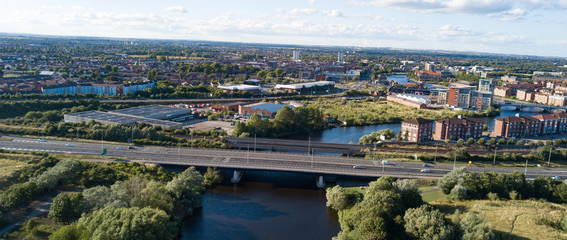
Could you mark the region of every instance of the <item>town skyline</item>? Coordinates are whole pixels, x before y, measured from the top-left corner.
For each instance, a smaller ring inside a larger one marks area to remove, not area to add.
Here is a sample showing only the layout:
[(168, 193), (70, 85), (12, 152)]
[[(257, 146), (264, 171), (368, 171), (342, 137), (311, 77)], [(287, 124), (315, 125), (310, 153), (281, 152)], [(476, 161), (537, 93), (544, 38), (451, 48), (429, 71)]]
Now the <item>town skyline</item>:
[(567, 3), (563, 1), (490, 1), (474, 2), (466, 0), (443, 1), (439, 0), (427, 1), (422, 0), (408, 1), (362, 1), (356, 0), (323, 2), (311, 0), (288, 2), (284, 5), (279, 3), (231, 2), (227, 1), (182, 3), (174, 1), (166, 1), (158, 3), (146, 2), (134, 5), (110, 2), (102, 3), (79, 3), (68, 1), (54, 1), (48, 5), (41, 2), (29, 1), (24, 3), (0, 1), (7, 13), (0, 17), (0, 32), (47, 35), (182, 40), (210, 41), (321, 46), (367, 47), (426, 50), (437, 50), (563, 57), (567, 56), (566, 33), (557, 30), (565, 27)]

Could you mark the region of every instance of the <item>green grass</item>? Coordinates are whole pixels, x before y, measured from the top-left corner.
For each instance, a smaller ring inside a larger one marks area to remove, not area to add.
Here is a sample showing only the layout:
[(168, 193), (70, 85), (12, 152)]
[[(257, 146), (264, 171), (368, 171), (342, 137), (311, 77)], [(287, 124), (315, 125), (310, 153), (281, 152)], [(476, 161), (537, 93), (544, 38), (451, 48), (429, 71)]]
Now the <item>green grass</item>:
[(446, 197), (445, 193), (444, 195), (440, 190), (438, 191), (426, 193), (421, 194), (423, 201), (429, 203), (437, 200), (442, 199)]
[(566, 206), (542, 201), (528, 200), (500, 201), (478, 200), (454, 202), (445, 199), (431, 202), (429, 203), (438, 209), (448, 215), (449, 220), (458, 208), (463, 214), (467, 212), (474, 211), (481, 214), (492, 224), (498, 239), (567, 239), (567, 234), (559, 229), (559, 224), (567, 209)]

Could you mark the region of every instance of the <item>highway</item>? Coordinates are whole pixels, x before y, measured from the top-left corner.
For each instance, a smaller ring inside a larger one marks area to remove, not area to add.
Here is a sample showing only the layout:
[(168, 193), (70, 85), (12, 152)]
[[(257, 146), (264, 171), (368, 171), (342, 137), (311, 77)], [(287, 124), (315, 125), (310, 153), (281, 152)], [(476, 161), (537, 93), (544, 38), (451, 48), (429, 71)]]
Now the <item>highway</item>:
[[(137, 146), (133, 149), (129, 149), (127, 145), (114, 143), (93, 143), (49, 140), (42, 142), (32, 138), (9, 137), (12, 141), (0, 140), (0, 148), (6, 150), (30, 152), (43, 152), (55, 154), (76, 155), (82, 159), (94, 161), (114, 161), (118, 159), (124, 159), (118, 161), (139, 161), (149, 163), (195, 166), (205, 166), (238, 169), (255, 169), (312, 173), (369, 177), (392, 176), (402, 178), (425, 178), (442, 176), (453, 169), (453, 165), (444, 165), (430, 164), (426, 167), (419, 163), (393, 162), (388, 165), (383, 165), (381, 161), (368, 159), (332, 156), (315, 156), (304, 153), (262, 152), (250, 150), (216, 149), (206, 149), (170, 147)], [(567, 169), (539, 168), (528, 168), (527, 177), (532, 178), (539, 176), (559, 176), (563, 179), (567, 178)], [(466, 167), (471, 171), (477, 172), (490, 171), (502, 173), (509, 173), (516, 170), (524, 173), (524, 168), (498, 168)], [(107, 148), (107, 153), (104, 158), (100, 155), (103, 148)], [(421, 169), (429, 169), (430, 173), (422, 173)], [(462, 162), (456, 166), (465, 165)], [(352, 168), (357, 165), (361, 168)]]

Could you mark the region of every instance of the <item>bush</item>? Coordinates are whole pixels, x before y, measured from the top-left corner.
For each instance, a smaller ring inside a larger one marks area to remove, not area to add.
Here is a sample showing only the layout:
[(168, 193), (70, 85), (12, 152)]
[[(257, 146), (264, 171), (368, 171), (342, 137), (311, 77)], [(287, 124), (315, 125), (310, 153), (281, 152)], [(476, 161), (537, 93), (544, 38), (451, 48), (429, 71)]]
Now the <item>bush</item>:
[(489, 139), (489, 140), (487, 144), (492, 146), (496, 144), (496, 139), (493, 138)]
[(521, 196), (517, 191), (513, 190), (509, 192), (509, 199), (514, 200), (520, 200), (521, 198)]
[(491, 201), (498, 201), (499, 199), (499, 197), (497, 193), (490, 192), (487, 194), (487, 198)]
[(487, 221), (480, 215), (474, 212), (469, 212), (459, 223), (459, 227), (461, 234), (461, 240), (476, 240), (480, 239), (487, 240), (491, 240), (495, 239), (495, 235), (492, 229), (491, 224)]
[[(475, 142), (474, 138), (470, 138), (467, 140), (467, 144), (470, 145), (474, 144)], [(479, 140), (480, 142), (480, 139)]]
[(485, 145), (486, 141), (484, 138), (481, 138), (476, 142), (480, 145)]
[(459, 201), (468, 199), (467, 190), (466, 188), (459, 184), (458, 184), (454, 186), (449, 195), (451, 199)]
[(429, 205), (423, 205), (417, 208), (408, 209), (405, 213), (404, 218), (405, 223), (404, 227), (409, 234), (416, 239), (432, 240), (433, 239), (442, 240), (447, 239), (453, 239), (453, 229), (445, 222), (444, 215), (436, 209)]
[(525, 141), (523, 140), (518, 140), (520, 141), (516, 142), (516, 145), (524, 145), (525, 143)]
[(510, 139), (507, 141), (507, 145), (514, 145), (515, 144), (515, 140), (514, 139)]
[(458, 140), (457, 143), (457, 144), (462, 145), (464, 144), (464, 140), (462, 138)]

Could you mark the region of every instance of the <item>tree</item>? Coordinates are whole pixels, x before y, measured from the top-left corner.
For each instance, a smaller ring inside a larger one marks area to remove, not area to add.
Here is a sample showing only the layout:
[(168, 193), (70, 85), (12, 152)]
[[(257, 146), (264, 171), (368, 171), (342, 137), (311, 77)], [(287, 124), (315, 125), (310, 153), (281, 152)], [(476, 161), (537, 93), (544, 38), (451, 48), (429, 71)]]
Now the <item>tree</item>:
[(476, 142), (480, 145), (484, 145), (486, 141), (485, 140), (484, 138), (481, 138)]
[(413, 208), (421, 206), (423, 203), (423, 201), (416, 182), (414, 180), (406, 179), (399, 179), (392, 183), (396, 191), (401, 195), (403, 207), (404, 206), (408, 208)]
[(54, 199), (49, 212), (48, 216), (56, 222), (65, 223), (72, 222), (78, 219), (81, 215), (83, 211), (83, 197), (82, 193), (59, 193)]
[(477, 239), (490, 240), (495, 239), (495, 235), (493, 231), (490, 223), (484, 219), (484, 217), (475, 212), (469, 212), (459, 223), (459, 228), (461, 232), (461, 239), (466, 240), (479, 240)]
[(514, 145), (515, 144), (515, 140), (511, 138), (512, 139), (507, 140), (507, 145)]
[(489, 138), (488, 145), (490, 145), (492, 146), (496, 144), (496, 139), (492, 138), (490, 140)]
[[(98, 186), (87, 189), (83, 191), (83, 201), (85, 212), (97, 210), (103, 208), (117, 200), (116, 196), (112, 192), (111, 188), (104, 186)], [(126, 206), (124, 203), (122, 206)]]
[(505, 145), (506, 143), (506, 139), (502, 138), (498, 141), (498, 145)]
[(190, 214), (193, 209), (201, 207), (202, 203), (202, 194), (204, 190), (203, 184), (204, 178), (194, 167), (190, 167), (183, 172), (176, 176), (174, 179), (167, 183), (166, 187), (175, 200), (176, 204), (175, 208), (179, 210), (175, 212), (181, 213), (183, 217), (184, 216)]
[(404, 227), (409, 234), (416, 239), (429, 240), (436, 240), (453, 239), (453, 229), (445, 222), (444, 215), (438, 210), (429, 205), (422, 205), (421, 207), (408, 209), (405, 213), (404, 218), (405, 223)]
[(466, 168), (462, 167), (461, 168), (457, 168), (448, 173), (438, 180), (438, 187), (446, 194), (450, 194), (451, 190), (458, 184), (461, 182), (466, 174)]
[(221, 175), (219, 170), (215, 168), (212, 168), (208, 167), (206, 173), (202, 176), (204, 177), (204, 181), (203, 185), (206, 187), (209, 187), (215, 184), (221, 183), (223, 179), (222, 175)]
[(326, 193), (326, 200), (327, 198), (326, 206), (332, 208), (337, 211), (339, 211), (345, 209), (348, 205), (348, 198), (346, 193), (344, 189), (338, 185), (335, 186), (331, 188), (327, 188)]
[(170, 217), (162, 210), (148, 207), (144, 208), (121, 208), (107, 207), (96, 211), (91, 214), (82, 216), (78, 223), (79, 226), (85, 229), (91, 239), (96, 239), (100, 240), (105, 239), (111, 240), (118, 239), (130, 240), (147, 239), (176, 239), (177, 233), (176, 223), (170, 221)]
[(470, 138), (467, 140), (467, 144), (470, 145), (474, 144), (475, 142), (474, 138), (470, 137), (472, 138)]
[(146, 185), (142, 190), (135, 194), (130, 203), (130, 206), (135, 207), (143, 208), (144, 207), (150, 207), (163, 210), (169, 214), (173, 209), (173, 199), (166, 188), (163, 183), (155, 181), (149, 181)]
[(459, 140), (458, 138), (457, 144), (462, 145), (464, 144), (464, 141), (461, 137)]

